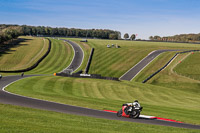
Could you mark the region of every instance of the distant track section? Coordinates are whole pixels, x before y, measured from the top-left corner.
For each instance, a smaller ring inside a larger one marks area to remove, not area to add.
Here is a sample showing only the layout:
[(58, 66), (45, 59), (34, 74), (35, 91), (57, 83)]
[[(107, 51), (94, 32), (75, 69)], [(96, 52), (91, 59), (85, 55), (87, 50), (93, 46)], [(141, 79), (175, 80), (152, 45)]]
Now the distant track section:
[(175, 58), (178, 54), (186, 53), (191, 52), (196, 52), (200, 51), (200, 50), (188, 50), (190, 51), (185, 51), (176, 53), (164, 66), (151, 75), (142, 82), (143, 83), (145, 83), (157, 74), (168, 66)]
[(73, 59), (71, 63), (68, 67), (61, 71), (62, 72), (66, 73), (67, 71), (72, 70), (69, 72), (73, 72), (77, 70), (81, 65), (83, 61), (84, 57), (84, 53), (81, 47), (77, 44), (71, 41), (63, 39), (59, 39), (69, 43), (72, 47), (74, 51), (74, 55)]
[(173, 51), (180, 51), (178, 50), (158, 50), (154, 51), (149, 54), (143, 59), (129, 70), (124, 74), (120, 77), (120, 80), (126, 80), (130, 81), (140, 73), (138, 72), (140, 72), (150, 63), (158, 56), (162, 53), (164, 52)]

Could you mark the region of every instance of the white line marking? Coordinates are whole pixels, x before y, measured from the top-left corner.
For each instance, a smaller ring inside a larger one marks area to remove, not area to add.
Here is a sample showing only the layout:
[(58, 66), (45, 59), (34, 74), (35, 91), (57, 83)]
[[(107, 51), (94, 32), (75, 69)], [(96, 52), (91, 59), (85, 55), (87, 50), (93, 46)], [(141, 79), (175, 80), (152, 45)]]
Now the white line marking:
[(156, 117), (154, 116), (142, 115), (141, 115), (138, 117), (143, 118), (152, 119)]

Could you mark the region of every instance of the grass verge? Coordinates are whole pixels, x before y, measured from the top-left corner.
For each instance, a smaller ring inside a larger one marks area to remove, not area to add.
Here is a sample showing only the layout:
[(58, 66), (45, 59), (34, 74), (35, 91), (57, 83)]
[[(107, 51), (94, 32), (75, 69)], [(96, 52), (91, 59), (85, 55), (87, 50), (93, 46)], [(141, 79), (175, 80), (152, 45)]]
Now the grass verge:
[(179, 128), (159, 126), (155, 125), (151, 125), (135, 123), (119, 121), (101, 119), (89, 117), (72, 115), (53, 112), (40, 110), (21, 107), (9, 105), (6, 105), (0, 104), (0, 114), (1, 112), (0, 119), (1, 119), (0, 124), (0, 132), (3, 133), (11, 132), (14, 133), (36, 133), (34, 132), (41, 133), (47, 132), (50, 133), (63, 133), (67, 132), (67, 133), (71, 132), (92, 133), (94, 132), (99, 133), (105, 133), (109, 132), (110, 133), (123, 132), (134, 133), (132, 132), (143, 133), (153, 133), (157, 132), (168, 133), (180, 133), (178, 132), (185, 133), (196, 133), (199, 131), (197, 130), (185, 129)]
[(200, 60), (199, 62), (200, 58), (200, 52), (193, 52), (195, 53), (191, 54), (185, 59), (174, 68), (174, 71), (181, 75), (188, 77), (193, 79), (200, 80)]
[[(198, 89), (192, 89), (189, 91), (185, 91), (177, 89), (170, 88), (145, 84), (134, 82), (122, 82), (102, 80), (91, 79), (68, 78), (49, 76), (44, 76), (42, 77), (33, 77), (24, 79), (17, 82), (13, 84), (6, 88), (8, 91), (22, 95), (61, 103), (91, 108), (102, 110), (107, 109), (116, 110), (120, 109), (122, 104), (127, 102), (131, 102), (135, 99), (139, 100), (144, 108), (142, 114), (151, 115), (167, 118), (173, 119), (187, 123), (200, 124), (200, 116), (198, 115), (200, 112), (200, 105), (199, 107), (200, 99)], [(187, 102), (185, 101), (187, 97)]]

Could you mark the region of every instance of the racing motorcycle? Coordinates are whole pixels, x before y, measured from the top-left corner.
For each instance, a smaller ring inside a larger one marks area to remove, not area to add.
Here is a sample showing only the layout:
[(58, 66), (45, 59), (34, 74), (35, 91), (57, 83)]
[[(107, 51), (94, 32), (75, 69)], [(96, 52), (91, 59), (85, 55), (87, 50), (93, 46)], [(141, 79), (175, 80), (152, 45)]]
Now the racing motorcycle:
[(122, 106), (122, 110), (121, 108), (117, 113), (118, 118), (119, 117), (124, 116), (122, 117), (134, 118), (134, 119), (139, 117), (141, 110), (142, 112), (143, 107), (138, 107), (130, 106), (127, 104), (123, 104)]

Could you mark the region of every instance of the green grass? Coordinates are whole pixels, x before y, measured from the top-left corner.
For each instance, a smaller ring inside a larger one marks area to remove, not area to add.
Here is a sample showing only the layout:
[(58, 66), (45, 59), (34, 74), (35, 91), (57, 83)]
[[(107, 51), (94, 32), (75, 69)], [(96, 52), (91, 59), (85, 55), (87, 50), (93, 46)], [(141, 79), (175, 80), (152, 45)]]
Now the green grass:
[(17, 82), (9, 86), (6, 90), (18, 94), (41, 99), (53, 101), (61, 103), (79, 106), (102, 110), (104, 109), (119, 110), (122, 104), (127, 102), (131, 102), (135, 99), (138, 99), (143, 107), (144, 107), (143, 114), (173, 119), (185, 122), (187, 123), (200, 124), (200, 109), (199, 102), (200, 104), (199, 90), (197, 89), (186, 91), (171, 88), (155, 86), (153, 85), (134, 82), (121, 82), (104, 80), (90, 79), (68, 78), (49, 76), (45, 76), (43, 77), (33, 77), (24, 79)]
[[(89, 73), (94, 74), (100, 74), (103, 76), (115, 77), (119, 77), (121, 76), (127, 71), (131, 68), (152, 51), (160, 49), (196, 49), (200, 48), (200, 46), (199, 45), (191, 44), (171, 43), (161, 42), (150, 42), (134, 41), (114, 40), (104, 40), (92, 39), (88, 39), (87, 43), (91, 48), (95, 48), (94, 54), (89, 72)], [(107, 44), (116, 44), (120, 46), (122, 47), (117, 49), (115, 48), (106, 48)], [(80, 40), (82, 39), (70, 39), (80, 44), (81, 46)]]
[[(192, 56), (186, 57), (188, 54), (189, 53), (183, 54), (182, 54), (178, 55), (170, 65), (166, 68), (156, 75), (146, 83), (151, 84), (158, 86), (166, 87), (170, 88), (174, 90), (178, 90), (182, 91), (186, 93), (194, 93), (199, 94), (200, 92), (199, 88), (200, 86), (200, 82), (191, 78), (184, 76), (173, 71), (175, 67), (177, 71), (179, 66), (183, 67), (181, 68), (185, 68), (188, 66), (184, 64), (181, 63), (187, 62), (187, 59)], [(165, 64), (173, 55), (174, 54), (170, 54), (167, 53), (163, 54), (157, 58), (144, 69), (133, 81), (137, 81), (142, 82), (145, 78), (146, 77), (150, 76), (151, 74), (155, 72)], [(186, 68), (184, 71), (186, 74), (187, 72), (189, 73), (195, 70), (196, 76), (197, 78), (199, 74), (198, 74), (200, 71), (197, 63), (195, 66), (194, 64), (194, 69), (191, 68), (186, 70)], [(189, 97), (185, 96), (185, 100), (190, 99)], [(194, 56), (196, 55), (198, 58), (198, 53), (195, 53)], [(179, 62), (182, 60), (183, 60), (180, 64)], [(186, 58), (185, 60), (182, 59)], [(199, 104), (198, 105), (200, 108)]]
[(200, 53), (198, 52), (194, 52), (194, 54), (189, 54), (191, 55), (184, 60), (178, 65), (176, 66), (178, 67), (175, 67), (174, 71), (181, 75), (186, 76), (193, 79), (200, 80), (200, 60), (199, 62), (200, 58)]
[[(66, 68), (71, 62), (73, 58), (74, 54), (73, 50), (72, 49), (71, 45), (62, 41), (54, 39), (50, 39), (52, 43), (51, 51), (50, 52), (46, 58), (34, 69), (30, 71), (24, 73), (27, 74), (52, 74), (56, 72), (59, 72)], [(21, 73), (1, 73), (1, 75), (5, 76), (10, 75), (14, 75), (19, 74)]]
[(64, 69), (70, 64), (74, 54), (72, 48), (69, 44), (65, 43), (62, 41), (54, 39), (51, 39), (52, 43), (52, 47), (50, 52), (48, 56), (34, 69), (26, 73), (29, 74), (51, 74), (53, 73), (62, 71)]
[[(0, 70), (19, 70), (27, 68), (31, 66), (35, 63), (36, 63), (38, 59), (39, 59), (44, 55), (48, 48), (48, 43), (50, 42), (46, 39), (41, 38), (37, 37), (32, 37), (22, 36), (18, 38), (17, 41), (11, 48), (0, 55)], [(8, 43), (7, 45), (9, 45)]]
[(119, 121), (109, 120), (89, 117), (72, 115), (53, 112), (40, 110), (21, 107), (9, 105), (6, 105), (0, 104), (0, 120), (1, 118), (0, 125), (0, 132), (2, 133), (6, 133), (10, 132), (15, 133), (36, 133), (34, 132), (41, 133), (69, 133), (73, 132), (90, 133), (96, 132), (94, 133), (113, 133), (120, 132), (135, 133), (133, 132), (142, 133), (153, 133), (157, 132), (168, 133), (180, 133), (178, 132), (185, 133), (195, 133), (199, 132), (199, 130), (195, 130), (179, 128), (159, 126), (155, 125), (151, 125), (135, 123)]
[[(200, 85), (199, 81), (185, 76), (182, 76), (173, 71), (176, 67), (178, 64), (178, 66), (184, 62), (184, 60), (180, 63), (178, 63), (188, 55), (186, 54), (180, 54), (175, 59), (169, 66), (158, 74), (148, 81), (148, 83), (156, 85), (161, 86), (172, 88), (178, 90), (180, 90), (186, 92), (200, 93), (199, 87)], [(196, 69), (197, 76), (200, 71), (200, 70)], [(193, 71), (192, 69), (184, 71), (186, 72), (189, 71), (187, 72)], [(184, 67), (187, 67), (185, 64)], [(198, 65), (195, 67), (198, 68)], [(152, 68), (148, 69), (151, 70)], [(186, 60), (188, 58), (187, 56)], [(187, 100), (187, 97), (186, 98)]]

